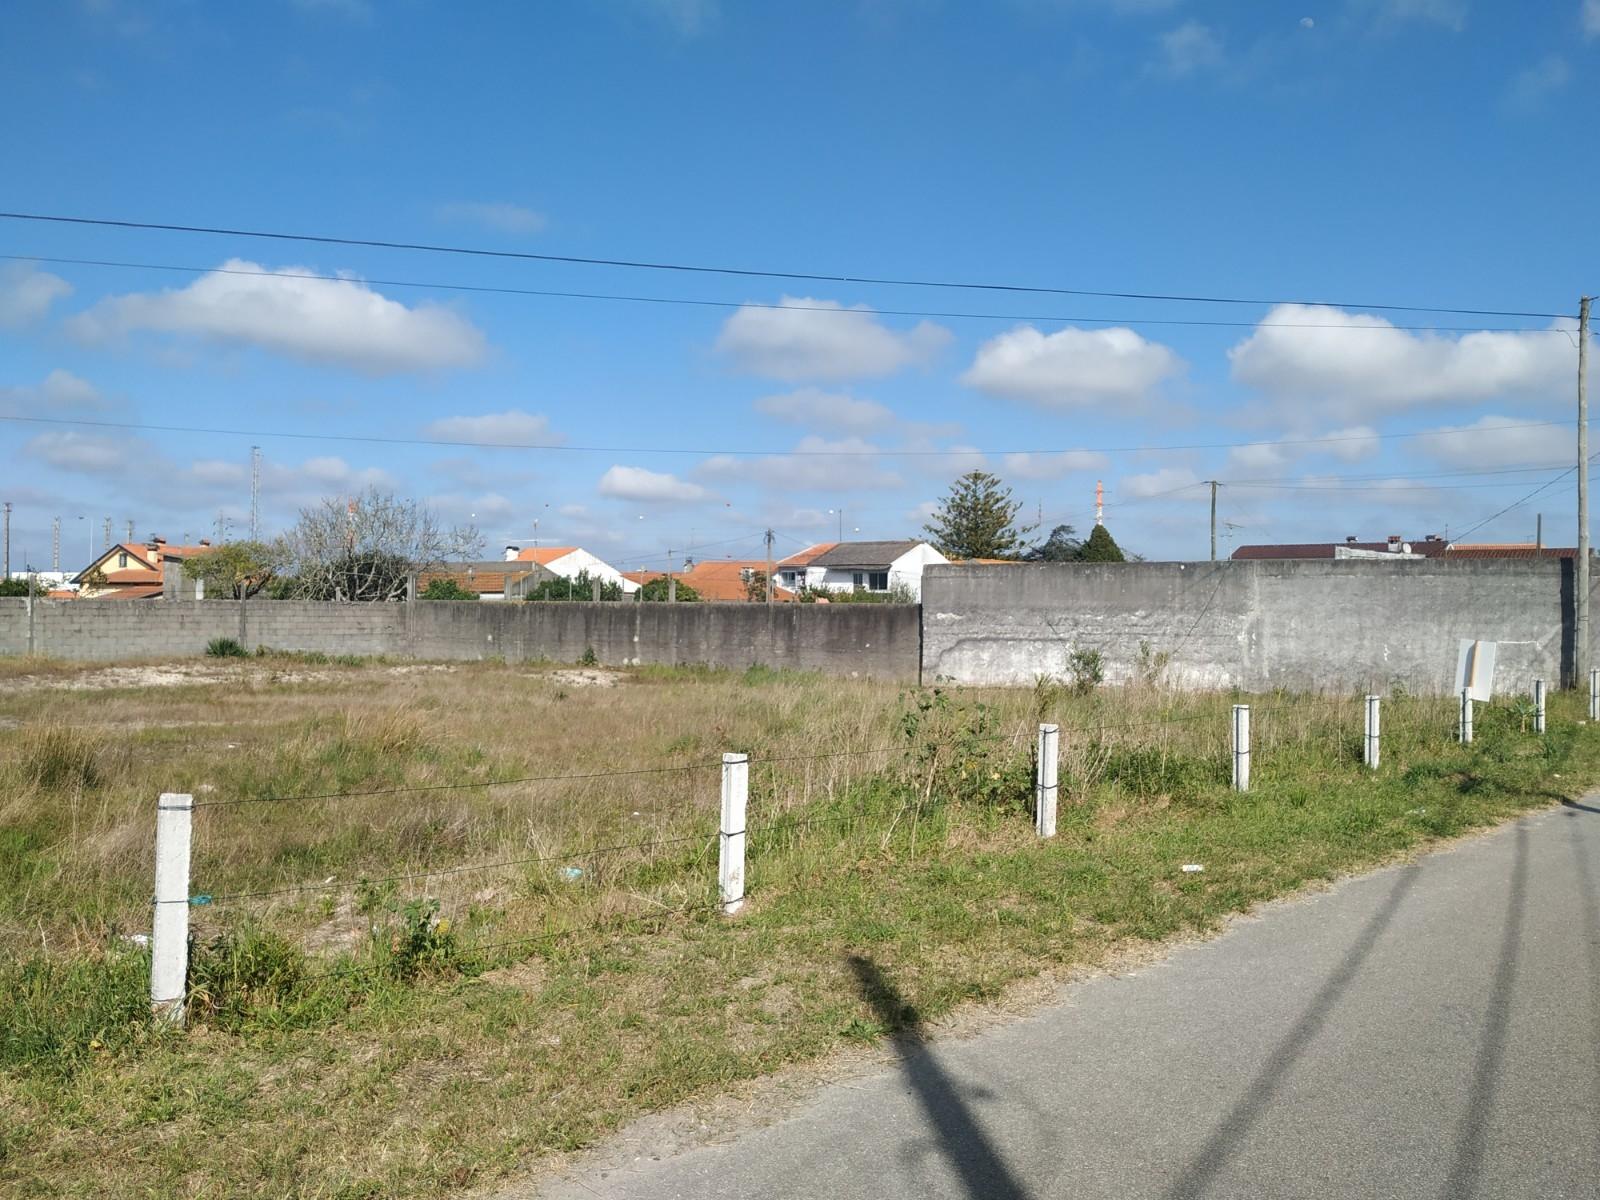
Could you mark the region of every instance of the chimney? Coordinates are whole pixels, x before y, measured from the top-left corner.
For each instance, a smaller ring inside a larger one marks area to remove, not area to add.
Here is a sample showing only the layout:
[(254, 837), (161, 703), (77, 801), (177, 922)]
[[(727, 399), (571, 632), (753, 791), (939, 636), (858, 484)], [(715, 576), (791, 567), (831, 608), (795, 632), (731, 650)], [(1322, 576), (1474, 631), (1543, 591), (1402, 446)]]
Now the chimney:
[(1400, 552), (1401, 548), (1401, 539), (1400, 535), (1390, 535), (1387, 540), (1387, 547), (1390, 552)]
[(506, 545), (504, 552), (504, 560), (508, 562), (516, 561), (520, 553), (520, 548), (514, 545)]
[(199, 545), (209, 547), (211, 544), (210, 540), (205, 538), (199, 540)]
[(1347, 535), (1345, 540), (1346, 544), (1355, 545), (1358, 539), (1356, 535)]

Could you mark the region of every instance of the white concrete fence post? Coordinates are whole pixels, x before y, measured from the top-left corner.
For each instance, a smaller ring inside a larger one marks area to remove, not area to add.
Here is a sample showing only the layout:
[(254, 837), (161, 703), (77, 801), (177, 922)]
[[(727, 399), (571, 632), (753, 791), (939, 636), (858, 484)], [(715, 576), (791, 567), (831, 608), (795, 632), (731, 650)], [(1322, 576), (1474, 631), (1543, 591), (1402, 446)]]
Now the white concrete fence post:
[(1589, 721), (1600, 721), (1600, 668), (1595, 668), (1590, 670), (1589, 679)]
[(1363, 753), (1363, 761), (1366, 766), (1375, 770), (1379, 767), (1381, 746), (1381, 698), (1377, 695), (1367, 695), (1365, 699), (1365, 731)]
[(184, 1024), (188, 958), (189, 899), (193, 797), (187, 794), (162, 793), (158, 802), (156, 835), (155, 894), (151, 944), (151, 1006), (156, 1019), (179, 1025)]
[(1035, 805), (1036, 833), (1041, 838), (1053, 837), (1056, 833), (1059, 751), (1059, 726), (1055, 724), (1039, 724), (1037, 741)]
[(1469, 689), (1463, 689), (1460, 695), (1460, 709), (1458, 721), (1458, 737), (1461, 744), (1470, 744), (1473, 740), (1473, 702)]
[(746, 821), (749, 757), (747, 753), (724, 753), (722, 762), (719, 876), (721, 907), (724, 914), (734, 914), (742, 907), (744, 896), (745, 870)]
[(1542, 735), (1546, 732), (1546, 687), (1544, 679), (1534, 679), (1533, 684), (1534, 733)]
[(1249, 790), (1251, 752), (1250, 747), (1250, 705), (1234, 705), (1232, 709), (1232, 785), (1235, 790), (1244, 791)]

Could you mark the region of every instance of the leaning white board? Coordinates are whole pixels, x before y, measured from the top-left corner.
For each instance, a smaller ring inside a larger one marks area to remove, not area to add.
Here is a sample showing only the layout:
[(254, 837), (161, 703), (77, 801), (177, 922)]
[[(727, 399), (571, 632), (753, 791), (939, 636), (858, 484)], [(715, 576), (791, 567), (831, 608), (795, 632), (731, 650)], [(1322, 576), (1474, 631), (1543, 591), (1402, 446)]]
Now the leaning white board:
[(1460, 639), (1455, 682), (1455, 694), (1459, 695), (1464, 690), (1470, 691), (1471, 700), (1486, 702), (1491, 699), (1497, 648), (1497, 642), (1469, 639)]

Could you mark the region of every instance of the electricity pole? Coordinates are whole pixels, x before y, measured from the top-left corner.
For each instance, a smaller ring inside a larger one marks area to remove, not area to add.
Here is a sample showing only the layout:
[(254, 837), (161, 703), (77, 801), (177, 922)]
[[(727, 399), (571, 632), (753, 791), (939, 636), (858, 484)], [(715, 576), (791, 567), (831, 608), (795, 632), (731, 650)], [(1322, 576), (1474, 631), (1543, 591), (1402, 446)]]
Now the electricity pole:
[(1578, 531), (1575, 630), (1575, 670), (1574, 686), (1584, 686), (1590, 667), (1590, 537), (1588, 513), (1588, 487), (1589, 465), (1586, 382), (1589, 316), (1592, 297), (1582, 296), (1579, 307), (1577, 468), (1578, 474)]
[(259, 541), (259, 504), (261, 453), (259, 446), (251, 446), (251, 539), (253, 543)]
[(4, 520), (4, 559), (3, 574), (0, 579), (9, 580), (11, 576), (11, 566), (10, 541), (12, 503), (8, 501), (3, 504)]
[(1210, 487), (1210, 562), (1217, 562), (1217, 497), (1218, 481), (1214, 479), (1209, 481)]
[[(769, 530), (766, 533), (766, 603), (773, 603), (773, 531)], [(10, 504), (5, 508), (10, 510)]]
[(60, 568), (60, 531), (61, 519), (59, 515), (53, 519), (52, 526), (52, 572), (58, 572)]

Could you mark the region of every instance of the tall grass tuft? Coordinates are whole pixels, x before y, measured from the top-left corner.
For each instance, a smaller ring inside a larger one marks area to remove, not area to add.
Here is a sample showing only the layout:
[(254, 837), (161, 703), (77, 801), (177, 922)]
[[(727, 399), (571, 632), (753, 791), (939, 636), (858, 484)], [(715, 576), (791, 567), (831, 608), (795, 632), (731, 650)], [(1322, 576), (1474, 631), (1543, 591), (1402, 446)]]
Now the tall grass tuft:
[(101, 761), (101, 748), (95, 740), (72, 728), (58, 725), (47, 725), (28, 729), (23, 735), (19, 758), (19, 772), (24, 783), (46, 791), (89, 790), (99, 786), (104, 777)]
[(114, 1054), (140, 1039), (149, 1028), (148, 952), (131, 946), (71, 959), (39, 956), (23, 960), (0, 958), (0, 1066), (69, 1076), (97, 1054)]

